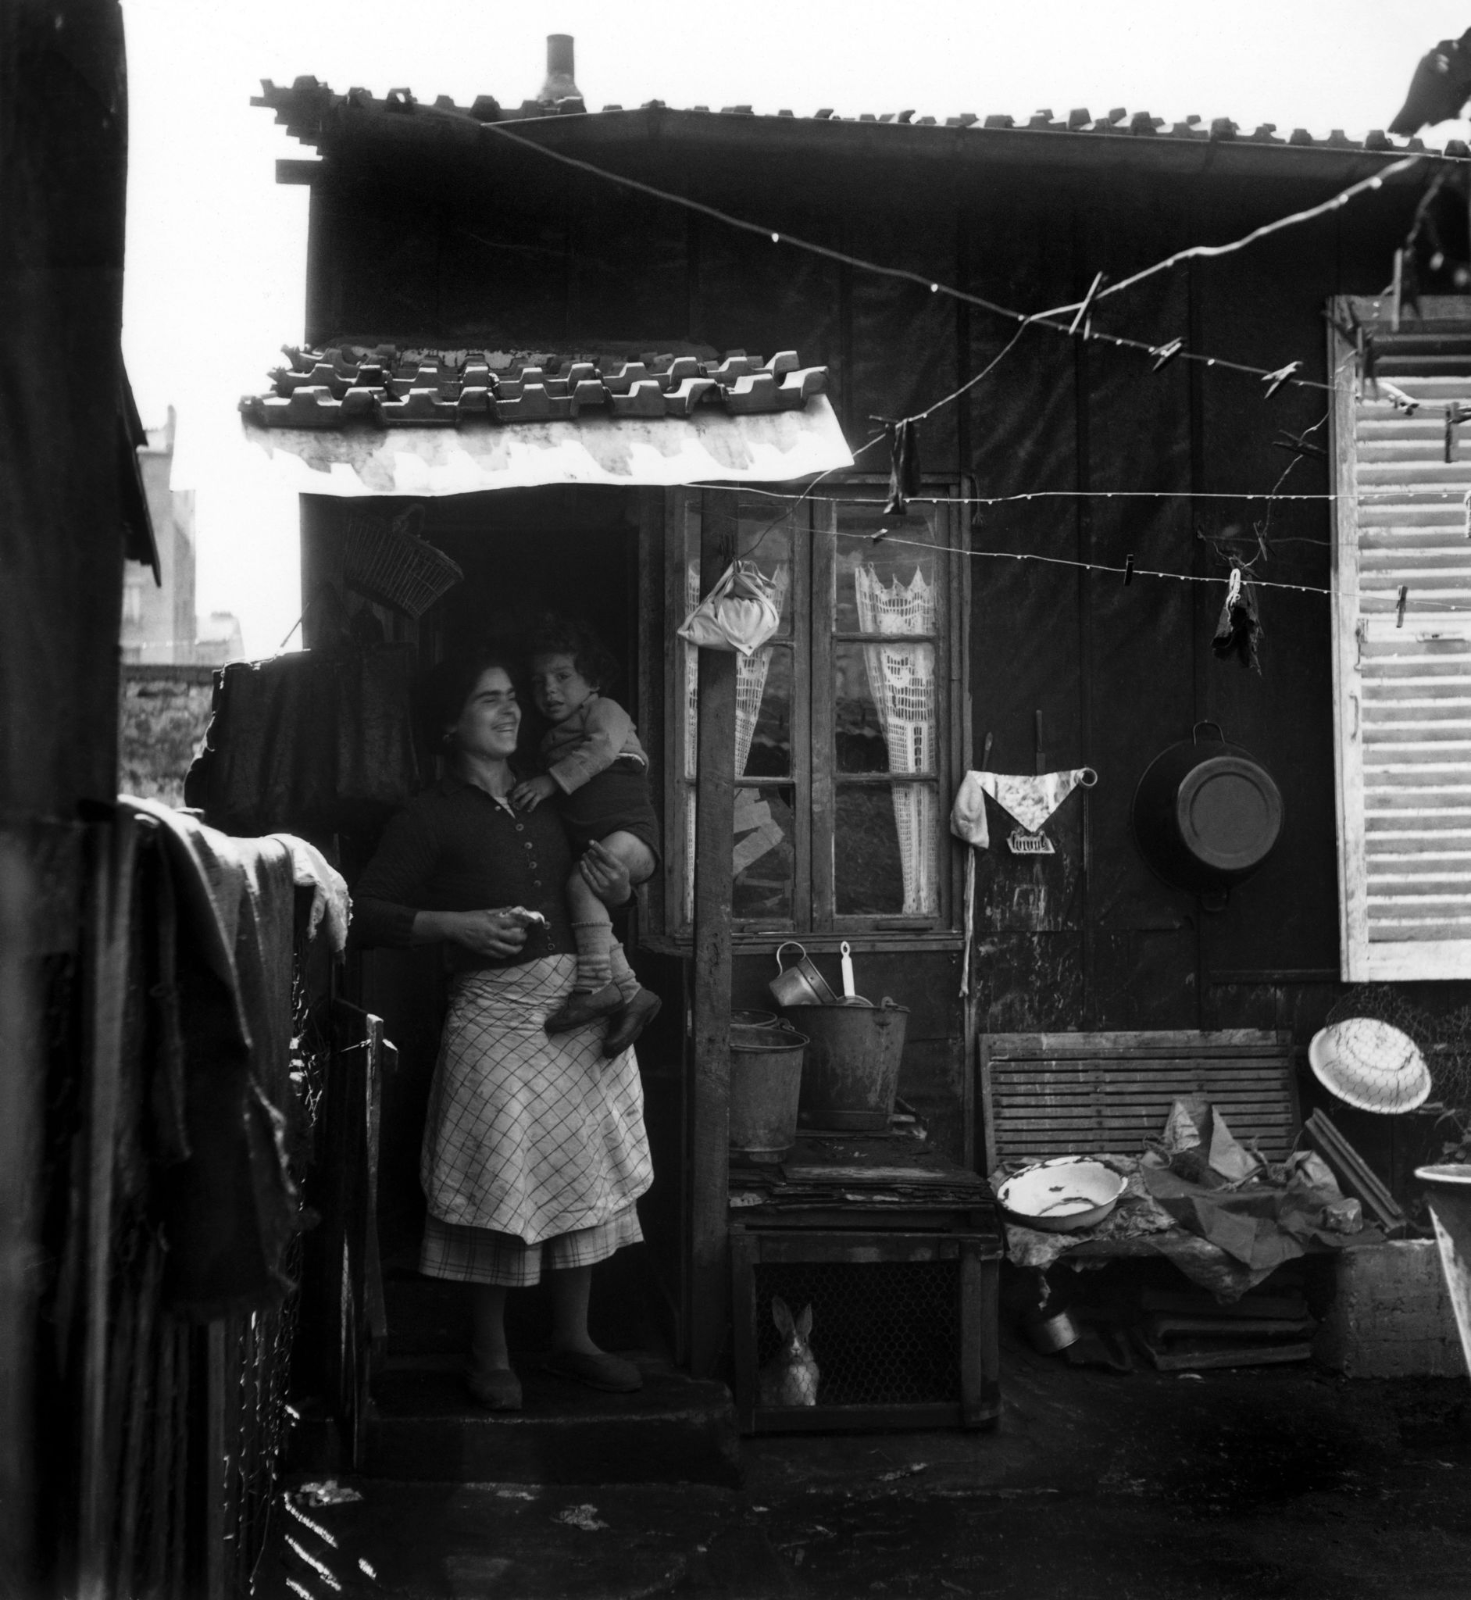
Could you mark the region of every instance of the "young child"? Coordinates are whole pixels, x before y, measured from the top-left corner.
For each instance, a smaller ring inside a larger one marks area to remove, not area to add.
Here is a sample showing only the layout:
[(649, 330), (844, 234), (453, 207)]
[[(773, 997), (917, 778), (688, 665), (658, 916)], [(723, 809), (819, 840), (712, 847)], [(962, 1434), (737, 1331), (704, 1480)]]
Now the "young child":
[[(531, 693), (536, 708), (551, 725), (539, 748), (545, 772), (514, 787), (512, 805), (526, 811), (560, 791), (565, 797), (561, 815), (576, 848), (614, 858), (635, 885), (649, 878), (657, 865), (658, 826), (648, 787), (648, 762), (627, 711), (602, 691), (616, 673), (616, 664), (589, 629), (567, 619), (545, 617), (533, 638), (530, 654)], [(573, 994), (545, 1023), (548, 1033), (567, 1031), (619, 1011), (603, 1048), (606, 1055), (620, 1054), (660, 1009), (659, 997), (640, 987), (613, 932), (609, 912), (584, 878), (579, 865), (566, 884), (577, 954), (577, 973)]]

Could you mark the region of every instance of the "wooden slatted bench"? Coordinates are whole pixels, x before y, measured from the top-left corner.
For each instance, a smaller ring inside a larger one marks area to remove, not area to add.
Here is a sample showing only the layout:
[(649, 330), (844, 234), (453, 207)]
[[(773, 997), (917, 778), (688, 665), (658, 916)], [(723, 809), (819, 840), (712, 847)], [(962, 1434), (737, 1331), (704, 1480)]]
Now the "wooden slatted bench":
[(1244, 1144), (1254, 1142), (1269, 1159), (1280, 1162), (1291, 1151), (1300, 1128), (1293, 1050), (1290, 1033), (1248, 1030), (980, 1035), (979, 1071), (986, 1174), (1002, 1163), (1095, 1153), (1142, 1154), (1147, 1136), (1160, 1136), (1175, 1099), (1202, 1094), (1222, 1112), (1233, 1134)]

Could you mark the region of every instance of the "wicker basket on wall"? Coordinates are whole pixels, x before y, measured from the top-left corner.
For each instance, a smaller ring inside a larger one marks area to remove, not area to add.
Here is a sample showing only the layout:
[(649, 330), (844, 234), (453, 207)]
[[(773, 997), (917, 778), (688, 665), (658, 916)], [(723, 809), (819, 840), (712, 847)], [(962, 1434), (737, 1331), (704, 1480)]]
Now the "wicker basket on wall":
[(450, 558), (418, 535), (423, 521), (423, 507), (414, 506), (393, 516), (377, 506), (354, 507), (349, 516), (344, 561), (344, 581), (354, 591), (416, 620), (464, 577), (462, 569)]

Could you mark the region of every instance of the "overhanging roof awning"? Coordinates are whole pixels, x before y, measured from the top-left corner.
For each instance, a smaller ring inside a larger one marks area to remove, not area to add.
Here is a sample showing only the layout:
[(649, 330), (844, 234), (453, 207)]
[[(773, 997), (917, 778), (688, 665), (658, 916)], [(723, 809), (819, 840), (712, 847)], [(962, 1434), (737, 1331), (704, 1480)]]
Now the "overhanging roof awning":
[(809, 396), (801, 409), (734, 415), (713, 407), (696, 409), (687, 417), (582, 416), (575, 419), (518, 422), (511, 426), (469, 422), (454, 427), (304, 428), (261, 426), (246, 416), (245, 435), (268, 454), (272, 476), (301, 493), (348, 497), (380, 495), (437, 496), (559, 484), (666, 486), (706, 482), (775, 482), (853, 466), (853, 458), (828, 399), (822, 394)]

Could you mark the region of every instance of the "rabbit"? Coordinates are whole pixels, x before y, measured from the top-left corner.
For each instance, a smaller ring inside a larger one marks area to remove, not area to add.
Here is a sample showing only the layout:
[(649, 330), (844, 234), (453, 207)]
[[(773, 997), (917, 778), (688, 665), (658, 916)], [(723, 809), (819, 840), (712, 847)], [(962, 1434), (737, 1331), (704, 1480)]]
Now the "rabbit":
[(783, 1298), (773, 1296), (772, 1317), (783, 1341), (778, 1353), (762, 1366), (759, 1376), (760, 1403), (764, 1406), (816, 1406), (820, 1372), (808, 1342), (812, 1326), (812, 1308), (809, 1303), (795, 1320)]

